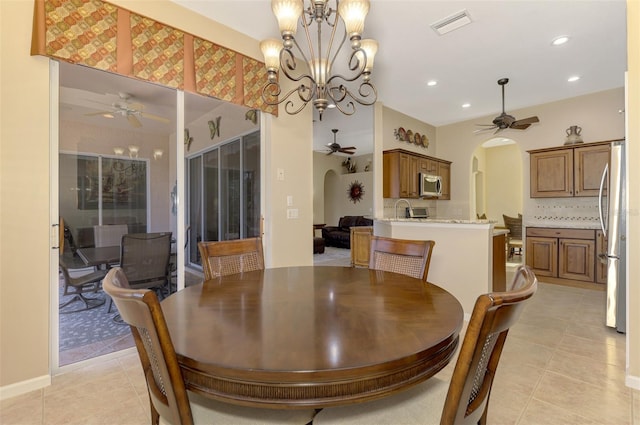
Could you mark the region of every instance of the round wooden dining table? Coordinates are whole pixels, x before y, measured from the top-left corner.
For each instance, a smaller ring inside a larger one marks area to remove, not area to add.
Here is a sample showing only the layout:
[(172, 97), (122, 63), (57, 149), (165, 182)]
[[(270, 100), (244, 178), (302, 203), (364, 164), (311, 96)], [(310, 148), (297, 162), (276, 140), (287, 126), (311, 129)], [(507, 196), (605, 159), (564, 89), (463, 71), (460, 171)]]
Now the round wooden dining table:
[(319, 408), (381, 398), (429, 378), (446, 366), (456, 351), (463, 320), (463, 310), (456, 298), (440, 287), (405, 275), (362, 268), (316, 266), (275, 268), (220, 277), (181, 290), (162, 301), (162, 307), (187, 388), (211, 398), (243, 405), (276, 408)]

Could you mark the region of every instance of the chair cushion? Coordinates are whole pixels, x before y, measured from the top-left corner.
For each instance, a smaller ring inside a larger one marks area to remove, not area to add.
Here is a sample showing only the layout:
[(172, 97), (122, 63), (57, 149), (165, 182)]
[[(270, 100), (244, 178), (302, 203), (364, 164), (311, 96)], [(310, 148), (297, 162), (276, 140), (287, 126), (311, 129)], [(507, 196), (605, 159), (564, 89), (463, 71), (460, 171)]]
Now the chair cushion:
[[(191, 406), (194, 424), (239, 425), (270, 424), (297, 424), (304, 425), (311, 422), (315, 413), (313, 409), (299, 410), (286, 410), (248, 407), (231, 404), (212, 400), (198, 394), (189, 391), (188, 394)], [(159, 421), (161, 425), (170, 423), (166, 419), (161, 417)]]
[(323, 425), (334, 424), (338, 425), (375, 424), (406, 424), (435, 425), (440, 423), (440, 419), (448, 389), (449, 383), (437, 377), (432, 377), (426, 381), (400, 393), (374, 401), (323, 409), (318, 413), (313, 421), (313, 425)]

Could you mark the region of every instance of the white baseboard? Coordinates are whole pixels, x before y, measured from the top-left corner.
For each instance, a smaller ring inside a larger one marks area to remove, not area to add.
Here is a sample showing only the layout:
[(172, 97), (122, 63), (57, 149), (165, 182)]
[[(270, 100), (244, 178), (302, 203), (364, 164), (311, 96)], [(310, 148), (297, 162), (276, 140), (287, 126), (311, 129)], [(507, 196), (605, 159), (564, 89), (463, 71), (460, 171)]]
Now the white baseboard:
[(51, 375), (44, 375), (39, 377), (38, 377), (8, 385), (6, 386), (0, 387), (0, 400), (3, 400), (20, 395), (36, 390), (44, 388), (51, 385)]
[(638, 390), (640, 390), (640, 376), (635, 376), (629, 375), (627, 374), (625, 378), (625, 385), (628, 387)]

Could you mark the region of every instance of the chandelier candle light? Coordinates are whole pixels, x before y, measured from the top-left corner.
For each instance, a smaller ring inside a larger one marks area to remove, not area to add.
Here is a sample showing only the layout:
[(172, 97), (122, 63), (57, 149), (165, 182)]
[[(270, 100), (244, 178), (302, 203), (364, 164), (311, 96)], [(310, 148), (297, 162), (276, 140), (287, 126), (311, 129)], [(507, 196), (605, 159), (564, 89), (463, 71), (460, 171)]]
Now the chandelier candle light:
[[(268, 81), (263, 89), (262, 98), (268, 105), (278, 105), (286, 100), (285, 111), (292, 115), (297, 114), (312, 100), (321, 120), (324, 111), (328, 108), (336, 108), (346, 115), (352, 115), (355, 111), (354, 101), (362, 105), (371, 105), (377, 100), (377, 90), (369, 80), (378, 44), (374, 39), (361, 39), (365, 18), (369, 10), (369, 0), (336, 0), (336, 10), (329, 7), (330, 0), (309, 0), (309, 6), (304, 10), (304, 0), (271, 0), (272, 9), (278, 21), (282, 41), (271, 39), (265, 40), (260, 44), (268, 74)], [(351, 51), (348, 55), (346, 74), (333, 73), (336, 60), (348, 37), (350, 41)], [(290, 80), (296, 83), (297, 87), (283, 95), (277, 76), (279, 69)], [(304, 29), (308, 50), (307, 56), (294, 37), (299, 24)], [(309, 65), (309, 74), (297, 69), (298, 65), (296, 55)], [(346, 85), (361, 78), (361, 82), (355, 93)], [(310, 28), (315, 22), (317, 29), (317, 39), (314, 43)], [(328, 40), (323, 37), (322, 30), (325, 23), (330, 31)], [(337, 27), (341, 27), (341, 41), (336, 42)], [(288, 99), (296, 92), (301, 103)]]

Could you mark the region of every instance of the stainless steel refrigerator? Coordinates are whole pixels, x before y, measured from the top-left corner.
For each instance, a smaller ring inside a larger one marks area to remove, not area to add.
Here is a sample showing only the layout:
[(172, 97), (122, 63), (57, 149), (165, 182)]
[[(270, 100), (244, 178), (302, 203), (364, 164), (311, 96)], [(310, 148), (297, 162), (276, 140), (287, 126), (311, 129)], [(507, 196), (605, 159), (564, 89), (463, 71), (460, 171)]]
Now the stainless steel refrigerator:
[(624, 141), (616, 141), (611, 143), (611, 155), (609, 163), (605, 168), (600, 185), (599, 204), (600, 224), (607, 241), (607, 251), (599, 254), (599, 260), (607, 264), (607, 291), (606, 314), (606, 326), (615, 328), (620, 333), (626, 333), (626, 196), (625, 173), (625, 148)]

